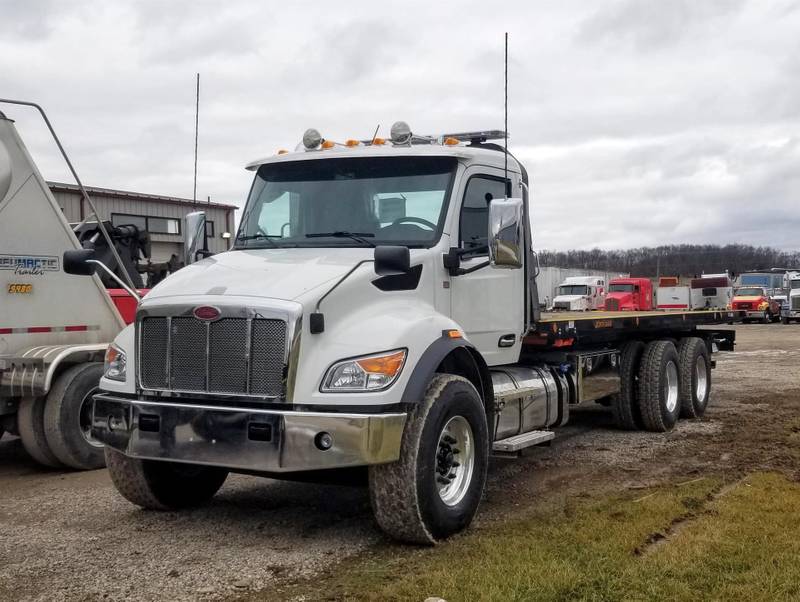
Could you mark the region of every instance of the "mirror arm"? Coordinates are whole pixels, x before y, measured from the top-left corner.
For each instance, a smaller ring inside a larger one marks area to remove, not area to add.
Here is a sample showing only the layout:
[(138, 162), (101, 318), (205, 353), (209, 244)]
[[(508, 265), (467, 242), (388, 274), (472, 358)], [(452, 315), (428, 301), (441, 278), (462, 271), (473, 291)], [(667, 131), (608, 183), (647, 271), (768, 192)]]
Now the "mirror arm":
[(443, 256), (443, 264), (451, 276), (456, 276), (470, 273), (487, 266), (491, 264), (489, 261), (477, 265), (470, 268), (464, 269), (460, 267), (462, 257), (466, 254), (488, 252), (488, 245), (483, 246), (467, 249), (455, 247), (451, 247)]
[(141, 298), (138, 294), (134, 289), (130, 287), (123, 281), (111, 270), (104, 264), (101, 261), (92, 259), (87, 259), (85, 263), (90, 263), (98, 265), (101, 268), (116, 282), (134, 298), (137, 300), (137, 303), (141, 301)]
[(490, 261), (486, 261), (470, 268), (458, 268), (455, 275), (463, 275), (471, 273), (486, 267), (490, 266)]

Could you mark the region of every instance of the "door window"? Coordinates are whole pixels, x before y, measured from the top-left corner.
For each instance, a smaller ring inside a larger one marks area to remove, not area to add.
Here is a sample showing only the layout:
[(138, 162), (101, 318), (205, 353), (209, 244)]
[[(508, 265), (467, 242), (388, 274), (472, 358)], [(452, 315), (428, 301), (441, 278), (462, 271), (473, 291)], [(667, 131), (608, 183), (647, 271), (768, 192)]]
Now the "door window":
[(467, 250), (474, 249), (468, 256), (488, 255), (488, 225), (489, 205), (492, 199), (505, 197), (504, 183), (501, 179), (491, 178), (487, 176), (475, 176), (468, 181), (460, 214), (460, 247)]

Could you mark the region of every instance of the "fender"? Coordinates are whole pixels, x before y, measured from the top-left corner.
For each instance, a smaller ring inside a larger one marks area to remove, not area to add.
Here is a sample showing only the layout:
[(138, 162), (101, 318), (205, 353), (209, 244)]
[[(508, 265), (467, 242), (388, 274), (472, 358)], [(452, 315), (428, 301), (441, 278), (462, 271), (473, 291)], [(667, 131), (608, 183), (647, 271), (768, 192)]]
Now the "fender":
[(457, 349), (464, 349), (469, 355), (479, 376), (481, 385), (478, 389), (482, 396), (488, 412), (490, 404), (493, 398), (493, 392), (490, 373), (486, 364), (478, 351), (469, 342), (462, 338), (455, 339), (444, 336), (434, 341), (424, 352), (414, 368), (401, 398), (402, 403), (417, 403), (423, 398), (427, 387), (435, 373), (437, 368), (448, 355)]
[(0, 358), (0, 395), (12, 397), (23, 396), (41, 396), (47, 394), (55, 375), (63, 364), (74, 364), (95, 361), (102, 361), (108, 345), (104, 343), (98, 344), (37, 346), (22, 350), (18, 356)]

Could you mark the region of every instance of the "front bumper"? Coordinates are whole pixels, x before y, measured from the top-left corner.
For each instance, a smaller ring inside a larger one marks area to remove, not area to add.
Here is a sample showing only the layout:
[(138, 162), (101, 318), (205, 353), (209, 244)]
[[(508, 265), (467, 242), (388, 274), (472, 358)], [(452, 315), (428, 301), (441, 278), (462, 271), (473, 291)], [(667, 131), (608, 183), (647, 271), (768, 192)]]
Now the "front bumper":
[(748, 310), (745, 314), (745, 319), (759, 319), (764, 320), (767, 316), (767, 312), (764, 310)]
[[(288, 472), (357, 466), (386, 463), (399, 459), (402, 434), (407, 416), (403, 413), (381, 414), (351, 414), (222, 407), (185, 403), (147, 401), (105, 393), (94, 395), (92, 435), (105, 444), (131, 457), (142, 459), (163, 460), (225, 467), (229, 469), (264, 472)], [(328, 449), (318, 447), (320, 433), (330, 433), (332, 443)]]

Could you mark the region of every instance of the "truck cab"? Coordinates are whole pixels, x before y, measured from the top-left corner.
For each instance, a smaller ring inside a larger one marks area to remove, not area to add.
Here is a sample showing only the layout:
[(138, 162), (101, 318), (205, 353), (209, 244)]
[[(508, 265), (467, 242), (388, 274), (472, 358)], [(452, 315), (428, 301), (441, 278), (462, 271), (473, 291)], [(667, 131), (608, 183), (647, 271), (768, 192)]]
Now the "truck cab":
[(634, 311), (641, 310), (645, 311), (653, 309), (653, 292), (652, 283), (649, 278), (637, 278), (615, 278), (610, 281), (607, 294), (605, 298), (605, 309), (609, 311)]
[(735, 291), (731, 304), (733, 310), (745, 311), (744, 318), (745, 321), (758, 320), (766, 323), (770, 323), (780, 318), (780, 304), (774, 299), (773, 299), (769, 290), (763, 287), (755, 286), (742, 286)]
[(786, 303), (782, 308), (781, 319), (783, 324), (788, 324), (793, 321), (800, 321), (800, 272), (791, 272), (787, 275), (788, 285), (788, 298)]
[(554, 311), (585, 311), (603, 309), (605, 297), (605, 279), (592, 276), (580, 276), (578, 277), (568, 277), (557, 287), (552, 306)]
[[(99, 393), (94, 396), (91, 434), (106, 445), (109, 473), (118, 491), (132, 503), (153, 510), (174, 510), (208, 501), (233, 471), (279, 478), (336, 478), (338, 469), (365, 469), (375, 521), (391, 538), (430, 545), (468, 527), (482, 498), (490, 454), (510, 456), (554, 438), (556, 428), (567, 423), (572, 407), (598, 401), (611, 406), (620, 428), (668, 431), (680, 416), (700, 417), (709, 399), (711, 354), (716, 348), (732, 350), (735, 333), (696, 328), (726, 319), (720, 312), (593, 319), (587, 313), (545, 316), (539, 309), (527, 172), (496, 140), (504, 132), (485, 131), (429, 136), (414, 135), (406, 122), (396, 122), (388, 139), (330, 141), (310, 128), (295, 152), (282, 151), (247, 166), (255, 175), (232, 250), (194, 262), (157, 284), (139, 305), (134, 323), (123, 330), (109, 347)], [(594, 307), (602, 307), (603, 279), (579, 279)]]

